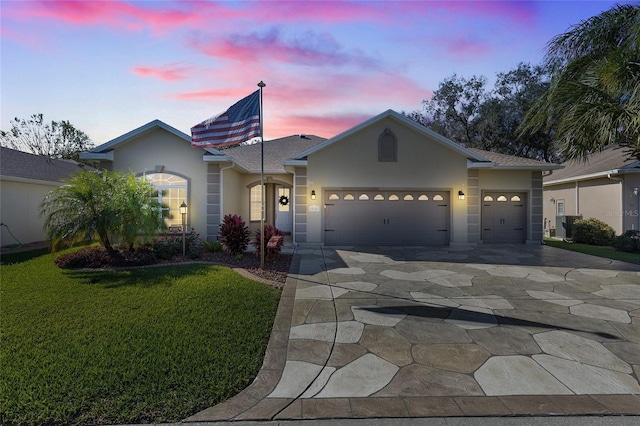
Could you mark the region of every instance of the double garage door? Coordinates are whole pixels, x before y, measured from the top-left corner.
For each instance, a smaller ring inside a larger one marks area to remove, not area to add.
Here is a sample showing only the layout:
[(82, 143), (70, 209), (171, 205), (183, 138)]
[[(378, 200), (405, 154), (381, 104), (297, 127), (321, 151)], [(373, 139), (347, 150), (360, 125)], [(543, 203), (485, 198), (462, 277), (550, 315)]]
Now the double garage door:
[(437, 246), (448, 245), (449, 239), (450, 196), (449, 191), (378, 191), (353, 189), (355, 190), (325, 191), (324, 230), (325, 244), (330, 246), (349, 245), (402, 245)]

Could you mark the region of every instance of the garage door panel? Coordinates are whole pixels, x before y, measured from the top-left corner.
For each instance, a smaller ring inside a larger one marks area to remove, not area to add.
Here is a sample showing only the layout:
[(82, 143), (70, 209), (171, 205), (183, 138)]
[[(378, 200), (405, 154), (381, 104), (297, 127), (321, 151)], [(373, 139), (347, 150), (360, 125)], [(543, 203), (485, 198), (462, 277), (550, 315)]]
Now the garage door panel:
[[(370, 191), (345, 190), (341, 191), (328, 191), (325, 199), (331, 200), (325, 205), (325, 244), (330, 245), (446, 245), (449, 241), (449, 193), (440, 191)], [(350, 201), (346, 196), (351, 194)]]
[(526, 241), (527, 224), (526, 193), (512, 192), (487, 192), (483, 195), (482, 212), (482, 240), (486, 243), (522, 243)]

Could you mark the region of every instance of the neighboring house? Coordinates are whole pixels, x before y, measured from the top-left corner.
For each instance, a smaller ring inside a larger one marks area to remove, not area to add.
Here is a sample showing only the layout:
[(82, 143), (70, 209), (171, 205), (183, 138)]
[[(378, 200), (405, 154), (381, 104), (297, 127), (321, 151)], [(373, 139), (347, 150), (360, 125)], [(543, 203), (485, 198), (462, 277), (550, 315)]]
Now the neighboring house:
[(83, 165), (74, 161), (49, 158), (7, 148), (0, 146), (0, 220), (2, 224), (0, 236), (0, 245), (4, 246), (44, 241), (45, 237), (43, 229), (44, 220), (39, 215), (40, 205), (46, 194), (57, 187), (62, 185), (61, 180), (70, 177), (80, 169)]
[[(295, 243), (319, 243), (327, 245), (437, 245), (509, 242), (541, 242), (543, 233), (542, 198), (542, 171), (557, 169), (561, 166), (473, 149), (467, 149), (394, 111), (388, 110), (328, 140), (315, 136), (297, 135), (264, 142), (265, 222), (292, 234)], [(187, 222), (209, 240), (217, 239), (220, 224), (224, 214), (240, 214), (254, 230), (259, 226), (261, 215), (261, 144), (254, 144), (221, 150), (192, 148), (189, 136), (160, 121), (156, 120), (83, 154), (81, 158), (98, 160), (109, 169), (131, 171), (147, 179), (158, 188), (159, 200), (170, 208), (175, 225), (180, 219), (178, 209), (183, 201), (189, 206)]]
[(588, 157), (586, 162), (576, 161), (564, 163), (564, 168), (544, 177), (544, 203), (545, 231), (557, 229), (557, 216), (581, 216), (585, 219), (596, 218), (610, 225), (618, 235), (627, 230), (640, 229), (639, 203), (640, 199), (640, 161), (628, 158), (623, 149), (611, 146)]

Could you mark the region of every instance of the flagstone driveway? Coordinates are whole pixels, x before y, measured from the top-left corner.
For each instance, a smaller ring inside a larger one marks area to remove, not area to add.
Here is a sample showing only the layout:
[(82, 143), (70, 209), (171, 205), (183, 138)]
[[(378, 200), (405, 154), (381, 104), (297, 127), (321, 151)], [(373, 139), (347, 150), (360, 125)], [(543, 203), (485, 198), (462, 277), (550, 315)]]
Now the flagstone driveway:
[(640, 414), (640, 266), (534, 245), (497, 245), (478, 247), (301, 248), (296, 251), (261, 372), (252, 386), (228, 401), (197, 414), (185, 421), (300, 419), (316, 418), (416, 417), (581, 414)]

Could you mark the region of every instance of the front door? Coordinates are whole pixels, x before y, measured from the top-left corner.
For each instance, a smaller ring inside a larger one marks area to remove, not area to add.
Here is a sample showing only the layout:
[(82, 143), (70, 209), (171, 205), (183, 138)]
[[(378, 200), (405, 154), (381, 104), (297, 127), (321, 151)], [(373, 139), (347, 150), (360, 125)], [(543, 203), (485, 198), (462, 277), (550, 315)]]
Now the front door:
[(275, 226), (284, 233), (292, 233), (292, 229), (291, 188), (278, 186), (276, 193), (276, 220)]

